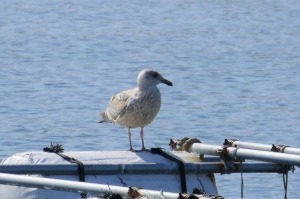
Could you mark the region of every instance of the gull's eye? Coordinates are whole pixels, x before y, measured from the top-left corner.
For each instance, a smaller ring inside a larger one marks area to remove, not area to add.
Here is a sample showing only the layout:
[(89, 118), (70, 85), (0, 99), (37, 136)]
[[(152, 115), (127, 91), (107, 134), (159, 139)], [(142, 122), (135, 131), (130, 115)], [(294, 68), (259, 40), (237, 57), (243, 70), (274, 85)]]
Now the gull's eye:
[(156, 72), (155, 72), (151, 75), (153, 75), (153, 77), (157, 78), (158, 77), (158, 73)]

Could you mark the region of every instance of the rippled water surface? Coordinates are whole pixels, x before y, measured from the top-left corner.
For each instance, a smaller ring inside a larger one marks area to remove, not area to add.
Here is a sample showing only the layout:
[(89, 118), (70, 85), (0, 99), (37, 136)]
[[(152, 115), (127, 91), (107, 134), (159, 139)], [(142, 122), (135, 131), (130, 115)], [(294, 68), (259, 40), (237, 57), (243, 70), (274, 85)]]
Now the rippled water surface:
[[(59, 142), (68, 150), (127, 150), (129, 146), (126, 129), (110, 124), (98, 124), (98, 113), (105, 109), (112, 94), (135, 86), (137, 73), (144, 68), (152, 68), (161, 72), (165, 77), (173, 82), (174, 87), (159, 85), (163, 99), (161, 110), (155, 121), (145, 129), (145, 143), (148, 148), (157, 146), (168, 148), (169, 138), (196, 137), (206, 143), (221, 145), (225, 138), (234, 138), (245, 141), (272, 144), (285, 144), (300, 148), (300, 107), (299, 103), (300, 93), (300, 1), (243, 1), (239, 2), (227, 1), (43, 1), (3, 1), (0, 6), (0, 116), (1, 124), (0, 157), (3, 158), (19, 152), (34, 150), (40, 151), (51, 142)], [(244, 198), (284, 198), (284, 193), (281, 174), (244, 174)], [(240, 198), (240, 174), (222, 175), (216, 174), (220, 195), (230, 198)], [(289, 175), (288, 194), (289, 198), (299, 198), (299, 173), (297, 167), (295, 173)], [(138, 149), (141, 145), (138, 129), (133, 129), (133, 145)]]

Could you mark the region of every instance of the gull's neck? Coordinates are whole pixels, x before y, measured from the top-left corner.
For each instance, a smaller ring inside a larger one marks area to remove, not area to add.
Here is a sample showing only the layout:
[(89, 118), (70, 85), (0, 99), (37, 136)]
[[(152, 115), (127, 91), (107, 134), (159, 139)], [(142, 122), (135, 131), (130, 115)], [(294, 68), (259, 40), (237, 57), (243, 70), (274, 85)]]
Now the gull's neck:
[(142, 92), (150, 92), (157, 89), (157, 86), (154, 84), (152, 84), (145, 82), (140, 83), (139, 81), (138, 86), (139, 90)]

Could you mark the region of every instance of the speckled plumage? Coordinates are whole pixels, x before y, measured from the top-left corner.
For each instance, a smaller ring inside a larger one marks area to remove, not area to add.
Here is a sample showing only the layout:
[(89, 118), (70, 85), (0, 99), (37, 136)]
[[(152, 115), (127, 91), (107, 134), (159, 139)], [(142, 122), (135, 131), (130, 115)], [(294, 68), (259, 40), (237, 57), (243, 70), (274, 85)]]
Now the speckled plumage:
[(143, 136), (143, 128), (154, 120), (158, 113), (160, 109), (161, 103), (161, 95), (159, 89), (157, 88), (157, 84), (164, 83), (170, 86), (174, 85), (170, 81), (163, 78), (158, 72), (148, 69), (144, 69), (139, 73), (137, 81), (138, 87), (131, 90), (126, 90), (119, 93), (113, 96), (112, 97), (106, 110), (100, 114), (102, 115), (103, 121), (115, 123), (128, 128), (129, 129), (128, 133), (130, 142), (130, 150), (132, 150), (131, 139), (131, 135), (130, 128), (134, 128), (141, 127), (142, 149), (145, 149), (144, 145)]

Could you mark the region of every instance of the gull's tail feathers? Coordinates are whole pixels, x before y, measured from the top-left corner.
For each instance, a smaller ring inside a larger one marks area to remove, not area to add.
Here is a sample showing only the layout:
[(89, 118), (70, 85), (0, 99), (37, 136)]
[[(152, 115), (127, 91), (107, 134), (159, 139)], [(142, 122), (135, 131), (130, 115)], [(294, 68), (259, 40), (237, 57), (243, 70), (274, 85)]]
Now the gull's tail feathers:
[(102, 121), (101, 119), (98, 123), (104, 123), (109, 122), (107, 123), (112, 123), (114, 122), (110, 121), (106, 113), (107, 112), (101, 112), (100, 115), (102, 117)]

